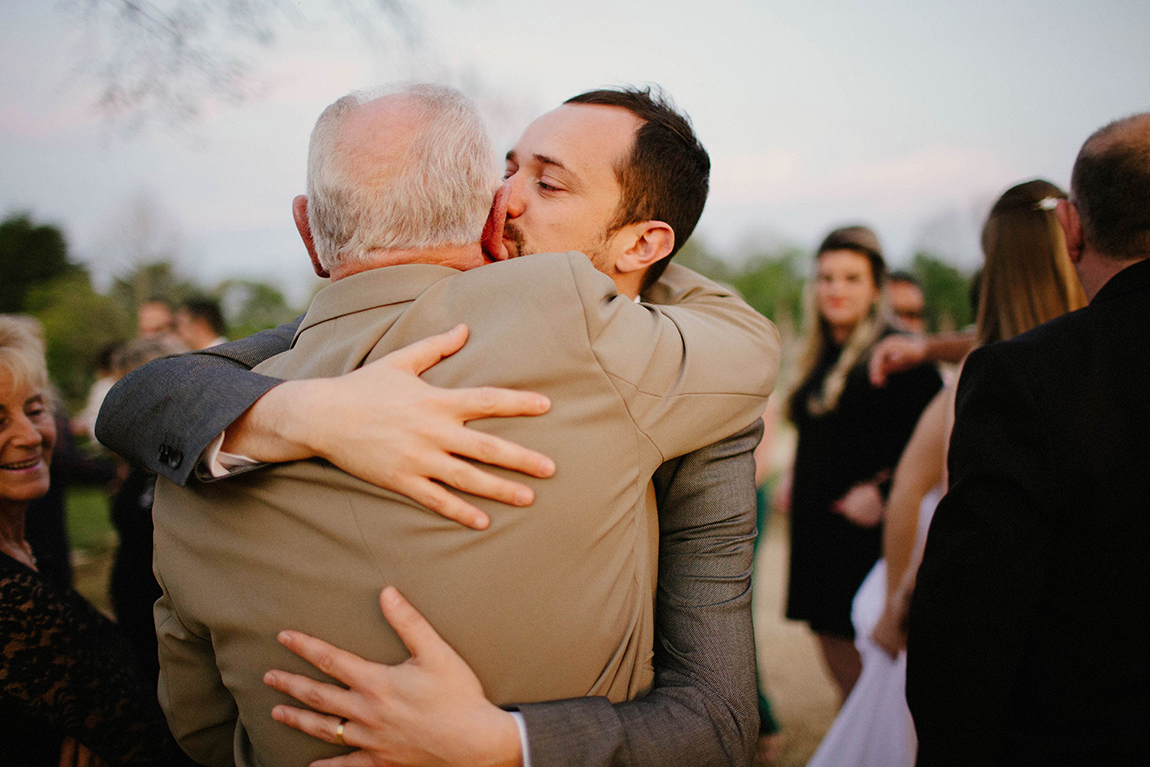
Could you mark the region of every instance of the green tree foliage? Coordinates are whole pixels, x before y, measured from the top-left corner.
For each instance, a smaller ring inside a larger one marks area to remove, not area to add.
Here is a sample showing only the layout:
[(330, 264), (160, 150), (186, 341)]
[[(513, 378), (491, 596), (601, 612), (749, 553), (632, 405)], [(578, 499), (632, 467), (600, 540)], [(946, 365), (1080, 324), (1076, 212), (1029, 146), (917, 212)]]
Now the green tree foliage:
[(26, 312), (25, 304), (28, 293), (36, 287), (54, 279), (75, 272), (79, 267), (69, 262), (65, 238), (60, 228), (47, 224), (35, 224), (27, 213), (9, 217), (0, 223), (0, 312)]
[(277, 288), (266, 283), (237, 279), (224, 281), (216, 290), (216, 297), (221, 301), (221, 307), (229, 326), (229, 336), (234, 339), (246, 336), (259, 331), (277, 326), (295, 317), (299, 312), (290, 306), (282, 292)]
[(914, 257), (912, 270), (921, 282), (926, 302), (925, 316), (928, 331), (953, 330), (967, 326), (973, 320), (969, 300), (970, 278), (944, 262), (924, 252), (919, 252)]
[(746, 257), (740, 266), (732, 266), (707, 251), (705, 244), (697, 237), (692, 237), (675, 257), (675, 262), (692, 269), (711, 279), (734, 288), (753, 308), (777, 323), (789, 321), (795, 325), (801, 320), (803, 283), (802, 268), (804, 253), (794, 246), (783, 246), (772, 252), (756, 252)]
[(94, 290), (86, 271), (79, 269), (72, 273), (36, 287), (29, 296), (27, 310), (43, 323), (47, 342), (47, 361), (52, 378), (66, 403), (73, 407), (81, 405), (94, 378), (97, 355), (106, 345), (122, 343), (131, 337), (134, 331), (134, 316), (119, 302)]
[(196, 285), (179, 277), (173, 264), (168, 259), (139, 264), (130, 272), (115, 279), (112, 288), (112, 295), (129, 311), (134, 314), (140, 305), (151, 300), (163, 300), (175, 307), (184, 301), (203, 293)]
[(28, 215), (20, 214), (0, 222), (0, 312), (25, 312), (35, 317), (44, 325), (49, 371), (66, 404), (73, 409), (81, 405), (94, 378), (96, 358), (106, 345), (124, 343), (135, 335), (135, 313), (140, 304), (153, 299), (164, 300), (175, 308), (189, 298), (207, 295), (220, 299), (230, 326), (229, 336), (235, 339), (283, 323), (298, 314), (276, 287), (258, 281), (230, 280), (208, 290), (182, 278), (164, 251), (153, 248), (149, 260), (136, 260), (132, 270), (116, 278), (106, 295), (94, 289), (87, 270), (69, 259), (66, 238), (57, 227), (37, 223)]
[(19, 214), (0, 221), (0, 311), (29, 313), (44, 325), (49, 371), (66, 402), (74, 404), (83, 398), (91, 381), (95, 357), (105, 344), (122, 340), (129, 336), (130, 326), (125, 310), (114, 300), (99, 294), (92, 287), (87, 270), (70, 260), (65, 236), (59, 228), (48, 224), (37, 224), (28, 214)]
[(773, 254), (763, 253), (753, 254), (748, 258), (739, 274), (732, 279), (731, 283), (750, 305), (776, 323), (790, 323), (793, 327), (801, 324), (803, 287), (804, 281), (800, 265), (805, 256), (798, 248), (786, 247)]
[(711, 279), (729, 285), (736, 272), (724, 262), (707, 251), (705, 244), (700, 237), (696, 235), (688, 239), (681, 249), (674, 257), (674, 262), (691, 269)]

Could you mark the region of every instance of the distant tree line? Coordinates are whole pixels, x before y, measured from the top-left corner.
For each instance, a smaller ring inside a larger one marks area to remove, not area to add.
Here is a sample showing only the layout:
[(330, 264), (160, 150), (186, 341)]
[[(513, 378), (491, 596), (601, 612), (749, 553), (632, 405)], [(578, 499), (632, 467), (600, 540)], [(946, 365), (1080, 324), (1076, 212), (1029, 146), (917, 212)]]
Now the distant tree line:
[[(0, 222), (0, 312), (25, 312), (41, 320), (47, 336), (49, 369), (66, 403), (80, 405), (94, 377), (96, 360), (101, 348), (130, 340), (134, 336), (136, 309), (146, 301), (160, 299), (175, 307), (192, 298), (209, 297), (219, 300), (233, 340), (277, 325), (299, 314), (276, 286), (260, 281), (229, 279), (207, 288), (179, 276), (170, 255), (159, 254), (138, 262), (116, 277), (107, 292), (96, 291), (87, 268), (71, 259), (64, 234), (56, 225), (35, 222), (29, 214), (15, 214)], [(675, 260), (737, 290), (750, 305), (779, 325), (785, 344), (794, 340), (802, 323), (804, 287), (811, 272), (811, 255), (792, 245), (748, 252), (736, 266), (708, 251), (704, 242), (696, 236), (687, 242)], [(921, 282), (926, 296), (926, 318), (929, 331), (959, 328), (970, 323), (969, 276), (924, 252), (915, 255), (911, 269)]]
[(136, 329), (136, 311), (141, 304), (151, 300), (163, 300), (175, 308), (191, 298), (208, 297), (220, 301), (233, 340), (279, 324), (299, 314), (277, 287), (266, 283), (246, 280), (227, 280), (208, 288), (180, 277), (170, 259), (139, 263), (115, 278), (109, 290), (102, 293), (94, 287), (87, 267), (71, 259), (64, 233), (54, 225), (36, 222), (29, 214), (17, 214), (0, 221), (0, 313), (27, 313), (39, 319), (45, 330), (49, 368), (53, 381), (67, 405), (73, 408), (81, 405), (94, 378), (97, 358), (103, 347), (132, 340)]

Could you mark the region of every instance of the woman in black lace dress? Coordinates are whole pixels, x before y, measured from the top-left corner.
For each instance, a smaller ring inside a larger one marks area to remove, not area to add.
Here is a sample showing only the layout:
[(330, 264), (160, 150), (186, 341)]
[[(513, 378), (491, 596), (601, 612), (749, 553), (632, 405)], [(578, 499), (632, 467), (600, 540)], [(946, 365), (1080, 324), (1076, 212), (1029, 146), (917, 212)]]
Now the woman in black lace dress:
[(24, 516), (29, 501), (46, 493), (49, 487), (48, 468), (56, 435), (48, 398), (42, 343), (25, 320), (0, 315), (0, 649), (0, 762), (7, 767), (27, 767), (64, 764), (63, 754), (82, 762), (95, 757), (110, 765), (166, 765), (177, 759), (153, 690), (147, 686), (125, 650), (125, 644), (116, 627), (73, 591), (62, 591), (38, 573), (33, 553), (24, 539)]

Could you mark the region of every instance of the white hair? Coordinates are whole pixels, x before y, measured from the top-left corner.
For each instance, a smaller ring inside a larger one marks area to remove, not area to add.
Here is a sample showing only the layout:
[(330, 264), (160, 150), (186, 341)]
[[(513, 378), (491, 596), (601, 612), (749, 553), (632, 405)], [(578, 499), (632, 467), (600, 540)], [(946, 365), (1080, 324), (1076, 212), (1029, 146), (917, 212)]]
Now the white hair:
[(26, 385), (35, 389), (48, 387), (48, 373), (45, 360), (45, 345), (42, 327), (38, 321), (28, 315), (0, 314), (0, 370), (7, 372), (16, 388)]
[[(499, 180), (487, 131), (470, 101), (461, 92), (443, 85), (404, 84), (383, 90), (357, 91), (334, 102), (321, 115), (311, 135), (308, 165), (308, 218), (319, 262), (328, 271), (340, 265), (367, 262), (373, 250), (460, 246), (478, 242)], [(367, 173), (347, 161), (336, 140), (343, 122), (356, 108), (382, 97), (400, 95), (416, 107), (422, 126), (405, 150), (401, 166), (392, 173)]]

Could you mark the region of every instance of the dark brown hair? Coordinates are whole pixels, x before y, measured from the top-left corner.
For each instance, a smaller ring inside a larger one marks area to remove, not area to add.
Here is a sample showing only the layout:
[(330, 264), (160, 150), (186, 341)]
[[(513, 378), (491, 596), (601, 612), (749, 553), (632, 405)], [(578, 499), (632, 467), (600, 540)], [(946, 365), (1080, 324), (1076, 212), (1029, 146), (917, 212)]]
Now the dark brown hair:
[(670, 260), (691, 235), (703, 211), (709, 188), (710, 158), (695, 135), (689, 118), (677, 110), (667, 95), (659, 89), (623, 87), (616, 89), (593, 90), (570, 98), (564, 103), (611, 106), (627, 109), (645, 123), (637, 130), (634, 145), (625, 165), (615, 169), (622, 192), (618, 211), (607, 232), (612, 232), (629, 224), (650, 220), (663, 221), (674, 230), (675, 242), (670, 255), (651, 265), (644, 278), (643, 288), (653, 284), (663, 272)]
[(872, 229), (863, 225), (849, 225), (832, 230), (823, 240), (816, 253), (816, 259), (826, 252), (846, 250), (865, 256), (869, 261), (875, 288), (882, 288), (886, 279), (887, 271), (880, 244), (877, 236)]
[(1150, 254), (1150, 113), (1143, 113), (1112, 122), (1095, 132), (1084, 144), (1074, 165), (1071, 186), (1073, 199), (1078, 209), (1085, 239), (1099, 252), (1110, 257), (1123, 260)]

